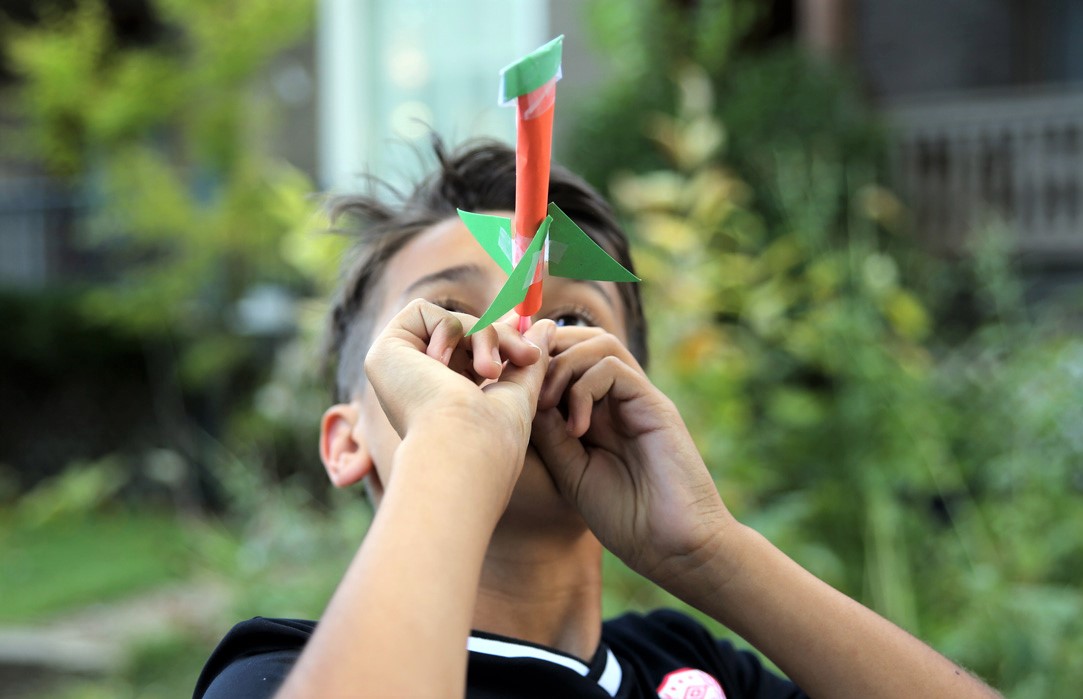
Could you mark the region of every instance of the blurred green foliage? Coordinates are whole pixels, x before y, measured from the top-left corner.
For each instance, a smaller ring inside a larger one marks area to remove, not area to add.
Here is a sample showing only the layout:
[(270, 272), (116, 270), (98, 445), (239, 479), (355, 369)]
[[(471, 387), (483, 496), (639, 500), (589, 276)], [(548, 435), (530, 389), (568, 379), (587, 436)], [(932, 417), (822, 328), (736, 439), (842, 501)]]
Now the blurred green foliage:
[[(670, 166), (667, 155), (653, 145), (659, 131), (658, 114), (671, 114), (679, 100), (689, 104), (698, 116), (679, 132), (690, 146), (705, 138), (725, 148), (726, 162), (756, 194), (756, 213), (764, 225), (764, 235), (772, 236), (794, 222), (784, 221), (798, 209), (816, 235), (833, 236), (845, 230), (843, 221), (824, 218), (847, 211), (832, 200), (863, 196), (875, 205), (875, 196), (855, 189), (857, 179), (871, 180), (884, 166), (884, 130), (856, 87), (856, 81), (839, 66), (813, 59), (789, 41), (756, 43), (771, 4), (737, 0), (706, 0), (698, 2), (591, 0), (587, 15), (613, 75), (595, 100), (574, 106), (576, 126), (563, 150), (569, 164), (604, 192), (614, 175), (626, 169), (641, 173)], [(705, 75), (692, 95), (674, 76), (694, 65)], [(822, 170), (829, 163), (836, 166), (832, 172)]]
[(31, 529), (70, 515), (78, 515), (98, 509), (119, 491), (125, 483), (126, 475), (113, 456), (109, 456), (95, 463), (75, 461), (61, 474), (43, 482), (19, 500), (15, 509), (19, 519)]
[[(40, 25), (7, 31), (7, 56), (20, 81), (17, 94), (29, 141), (54, 174), (80, 183), (93, 210), (88, 243), (107, 256), (115, 271), (108, 282), (79, 286), (76, 306), (91, 324), (140, 338), (154, 403), (145, 407), (161, 427), (165, 446), (201, 469), (225, 458), (245, 458), (253, 467), (281, 476), (313, 465), (314, 414), (299, 415), (312, 405), (318, 371), (313, 339), (320, 321), (309, 309), (333, 284), (342, 248), (338, 239), (317, 234), (325, 225), (312, 211), (312, 184), (302, 172), (269, 153), (275, 131), (273, 106), (266, 91), (258, 89), (257, 73), (272, 57), (304, 37), (312, 26), (314, 3), (280, 0), (205, 2), (158, 0), (152, 7), (161, 30), (152, 42), (120, 44), (113, 34), (107, 10), (100, 0), (80, 0), (69, 11), (44, 11)], [(279, 327), (253, 328), (244, 309), (268, 293), (279, 301)]]
[[(679, 404), (730, 508), (816, 574), (929, 641), (1014, 698), (1068, 695), (1083, 679), (1083, 598), (1077, 582), (1083, 574), (1083, 411), (1083, 343), (1054, 311), (1045, 321), (1031, 316), (1010, 262), (1010, 245), (995, 229), (984, 233), (971, 259), (950, 266), (923, 256), (907, 242), (905, 208), (882, 184), (884, 142), (843, 72), (789, 50), (732, 51), (757, 18), (750, 3), (600, 2), (593, 5), (614, 37), (609, 48), (627, 70), (579, 120), (569, 158), (610, 192), (638, 241), (636, 263), (644, 279), (652, 328), (653, 377)], [(616, 583), (607, 589), (606, 608), (655, 605), (661, 598), (634, 575), (608, 569)], [(953, 328), (940, 318), (943, 299), (963, 293), (975, 299), (975, 318)], [(704, 23), (700, 14), (721, 8), (722, 22)]]

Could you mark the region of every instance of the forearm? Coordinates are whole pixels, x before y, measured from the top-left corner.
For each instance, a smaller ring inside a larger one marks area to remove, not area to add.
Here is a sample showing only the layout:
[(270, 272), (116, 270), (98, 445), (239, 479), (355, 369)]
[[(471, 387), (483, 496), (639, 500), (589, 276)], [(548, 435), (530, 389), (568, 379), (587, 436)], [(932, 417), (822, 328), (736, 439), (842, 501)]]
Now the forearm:
[(817, 697), (997, 697), (997, 693), (919, 640), (810, 574), (753, 530), (736, 523), (728, 529), (726, 543), (683, 578), (678, 594), (752, 643), (810, 695)]
[(448, 440), (428, 439), (423, 442), (406, 440), (397, 452), (394, 475), (372, 526), (319, 623), (312, 638), (278, 696), (283, 697), (340, 696), (347, 687), (355, 696), (462, 696), (465, 687), (466, 647), (483, 556), (500, 511), (499, 498), (481, 499), (477, 488), (467, 488), (480, 457), (469, 450), (447, 450)]

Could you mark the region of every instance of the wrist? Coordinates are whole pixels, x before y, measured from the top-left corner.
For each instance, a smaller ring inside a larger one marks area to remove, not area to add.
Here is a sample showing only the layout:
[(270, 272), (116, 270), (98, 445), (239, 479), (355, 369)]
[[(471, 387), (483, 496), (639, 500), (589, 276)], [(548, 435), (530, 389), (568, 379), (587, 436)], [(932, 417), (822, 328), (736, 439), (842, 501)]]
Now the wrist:
[(416, 503), (427, 497), (448, 501), (449, 506), (461, 509), (465, 515), (471, 510), (492, 514), (494, 523), (502, 513), (520, 472), (525, 454), (525, 447), (517, 453), (499, 439), (489, 439), (452, 421), (436, 420), (429, 429), (416, 429), (406, 434), (395, 453), (387, 490), (406, 490)]
[(517, 459), (521, 461), (525, 453), (527, 441), (526, 436), (510, 435), (495, 424), (491, 419), (466, 409), (445, 409), (426, 412), (415, 419), (405, 433), (399, 450), (422, 454), (441, 462), (447, 461), (470, 463), (474, 469), (502, 470), (512, 466)]
[(424, 408), (413, 413), (403, 431), (403, 438), (420, 443), (439, 445), (443, 448), (450, 446), (454, 452), (471, 452), (492, 458), (512, 456), (524, 451), (529, 437), (530, 423), (519, 424), (518, 429), (493, 415), (489, 411), (468, 402)]
[(671, 557), (667, 562), (657, 580), (660, 585), (686, 602), (698, 606), (696, 597), (707, 589), (721, 594), (739, 577), (745, 567), (751, 540), (757, 533), (731, 516), (727, 516), (699, 546), (683, 555)]

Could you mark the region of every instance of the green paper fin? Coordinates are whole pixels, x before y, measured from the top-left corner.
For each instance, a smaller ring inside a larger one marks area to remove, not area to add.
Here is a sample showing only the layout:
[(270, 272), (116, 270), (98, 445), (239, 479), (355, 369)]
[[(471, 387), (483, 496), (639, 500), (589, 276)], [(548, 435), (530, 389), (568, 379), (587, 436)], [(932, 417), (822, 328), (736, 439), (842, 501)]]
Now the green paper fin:
[(505, 67), (501, 72), (499, 104), (503, 105), (509, 101), (537, 89), (555, 77), (559, 76), (561, 62), (563, 34), (554, 39), (525, 57)]
[(506, 217), (480, 214), (457, 210), (461, 219), (473, 236), (487, 253), (499, 264), (506, 274), (511, 274), (513, 270), (512, 255), (511, 219)]
[(531, 243), (524, 253), (519, 263), (511, 273), (507, 281), (489, 307), (466, 335), (470, 335), (490, 325), (501, 318), (524, 300), (535, 275), (538, 264), (543, 263), (543, 246), (548, 235), (552, 217), (547, 217), (539, 227)]
[(549, 275), (554, 276), (582, 280), (625, 282), (640, 281), (637, 277), (622, 266), (592, 240), (554, 203), (549, 203), (548, 212), (553, 221), (550, 230), (549, 257)]

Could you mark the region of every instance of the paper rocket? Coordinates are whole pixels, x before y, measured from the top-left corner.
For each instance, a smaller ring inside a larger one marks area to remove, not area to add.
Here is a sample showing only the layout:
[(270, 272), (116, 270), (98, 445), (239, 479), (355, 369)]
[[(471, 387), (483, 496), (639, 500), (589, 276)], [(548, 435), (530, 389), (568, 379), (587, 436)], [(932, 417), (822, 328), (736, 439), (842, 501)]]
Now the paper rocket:
[(514, 308), (520, 317), (519, 330), (524, 331), (529, 327), (530, 319), (541, 308), (543, 279), (548, 276), (601, 281), (640, 281), (637, 277), (622, 266), (592, 240), (554, 203), (547, 204), (556, 82), (561, 78), (562, 35), (501, 71), (500, 104), (507, 104), (514, 100), (517, 108), (515, 219), (460, 211), (461, 219), (481, 246), (509, 275), (509, 279), (469, 333), (481, 330), (502, 317)]

